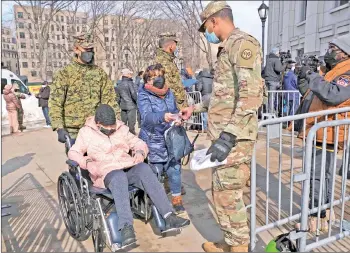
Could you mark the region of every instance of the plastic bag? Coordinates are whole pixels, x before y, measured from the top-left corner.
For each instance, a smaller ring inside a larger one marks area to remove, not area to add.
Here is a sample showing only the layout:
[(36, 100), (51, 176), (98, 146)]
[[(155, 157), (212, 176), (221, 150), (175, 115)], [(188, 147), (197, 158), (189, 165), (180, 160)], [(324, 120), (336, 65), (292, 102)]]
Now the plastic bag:
[(221, 162), (219, 162), (216, 160), (215, 162), (211, 162), (210, 160), (211, 154), (207, 155), (206, 154), (208, 150), (209, 149), (201, 149), (203, 150), (198, 150), (194, 151), (193, 156), (190, 163), (190, 169), (196, 171), (196, 170), (200, 170), (208, 168), (216, 167), (222, 165), (227, 164), (227, 159)]

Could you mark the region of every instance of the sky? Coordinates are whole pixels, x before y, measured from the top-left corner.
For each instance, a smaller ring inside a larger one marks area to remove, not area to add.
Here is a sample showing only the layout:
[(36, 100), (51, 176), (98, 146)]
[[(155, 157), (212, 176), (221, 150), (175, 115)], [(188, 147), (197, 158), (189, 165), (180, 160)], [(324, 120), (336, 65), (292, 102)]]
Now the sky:
[[(262, 34), (261, 21), (259, 17), (257, 9), (261, 4), (262, 1), (227, 1), (232, 8), (235, 25), (242, 30), (250, 34), (260, 41), (261, 44)], [(13, 9), (12, 7), (14, 3), (13, 1), (2, 1), (1, 6), (2, 4), (2, 18), (5, 20), (11, 20), (13, 17)], [(267, 42), (267, 25), (268, 21), (266, 21), (265, 40), (265, 49)], [(203, 1), (204, 7), (211, 1)], [(268, 5), (268, 1), (265, 1), (265, 4)]]

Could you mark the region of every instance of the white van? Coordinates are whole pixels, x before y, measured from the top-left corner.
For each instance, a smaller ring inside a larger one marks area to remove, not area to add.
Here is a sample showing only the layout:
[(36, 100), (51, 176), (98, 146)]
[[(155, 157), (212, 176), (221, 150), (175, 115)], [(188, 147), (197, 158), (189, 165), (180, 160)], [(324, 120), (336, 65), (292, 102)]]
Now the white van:
[[(16, 82), (18, 85), (21, 93), (25, 94), (26, 98), (21, 100), (24, 113), (24, 125), (30, 123), (30, 125), (35, 125), (40, 122), (44, 120), (42, 109), (38, 105), (38, 100), (34, 94), (30, 94), (28, 87), (24, 84), (18, 76), (12, 72), (6, 69), (1, 69), (1, 94), (3, 93), (4, 86), (8, 84), (12, 84), (12, 82)], [(2, 95), (1, 104), (2, 104), (1, 109), (2, 126), (6, 126), (9, 124), (8, 120), (6, 107), (6, 103)]]

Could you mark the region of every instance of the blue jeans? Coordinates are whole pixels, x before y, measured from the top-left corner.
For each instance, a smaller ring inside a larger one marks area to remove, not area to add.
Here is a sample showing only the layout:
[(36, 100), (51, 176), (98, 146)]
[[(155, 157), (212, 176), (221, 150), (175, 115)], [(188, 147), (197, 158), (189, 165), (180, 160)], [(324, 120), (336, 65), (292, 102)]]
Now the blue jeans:
[(51, 125), (51, 122), (49, 116), (49, 107), (42, 107), (42, 110), (46, 121), (46, 125), (49, 125), (47, 126)]
[(165, 171), (168, 177), (169, 185), (169, 186), (173, 196), (180, 196), (181, 194), (181, 185), (182, 187), (181, 178), (181, 162), (170, 162), (168, 167), (166, 169), (166, 164), (165, 162), (163, 163), (152, 163), (152, 165), (156, 167), (160, 172)]
[(201, 112), (201, 116), (203, 121), (203, 129), (206, 130), (207, 130), (208, 126), (208, 114), (207, 112), (203, 112), (202, 114)]

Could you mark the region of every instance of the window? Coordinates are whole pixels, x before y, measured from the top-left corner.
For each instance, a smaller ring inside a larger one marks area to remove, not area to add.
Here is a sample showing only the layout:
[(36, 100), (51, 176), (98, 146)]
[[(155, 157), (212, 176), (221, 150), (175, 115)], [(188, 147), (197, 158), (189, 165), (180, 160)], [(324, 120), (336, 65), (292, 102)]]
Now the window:
[(108, 46), (106, 46), (106, 51), (109, 51), (110, 49), (110, 47)]
[(82, 32), (86, 32), (86, 26), (83, 26), (82, 28)]
[(26, 59), (27, 57), (27, 53), (26, 52), (22, 52), (21, 54), (22, 58)]
[(55, 60), (56, 57), (56, 53), (53, 53), (53, 57)]
[(87, 19), (86, 18), (82, 18), (82, 23), (85, 24), (87, 23)]
[(60, 35), (55, 36), (57, 37), (57, 40), (60, 40)]
[(301, 17), (300, 22), (304, 21), (305, 19), (306, 21), (307, 9), (307, 0), (299, 2), (301, 3)]
[(113, 62), (113, 67), (115, 67), (115, 62)]
[(298, 57), (302, 57), (304, 54), (304, 48), (299, 49), (297, 51), (297, 55)]
[(28, 63), (26, 62), (22, 62), (22, 67), (24, 68), (28, 68)]
[[(1, 94), (3, 94), (4, 87), (7, 85), (7, 79), (3, 78), (1, 78)], [(2, 64), (3, 66), (3, 63)]]
[(106, 19), (105, 18), (103, 23), (106, 25), (108, 25), (108, 20)]
[(106, 54), (106, 59), (110, 59), (110, 54)]
[(24, 49), (26, 48), (26, 43), (21, 43), (21, 48)]
[(61, 28), (62, 31), (64, 31), (64, 25), (62, 25)]
[(24, 23), (20, 22), (18, 24), (18, 28), (24, 28)]
[(49, 61), (48, 64), (49, 67), (53, 66), (52, 65), (51, 61)]
[(20, 32), (19, 35), (19, 36), (21, 39), (25, 39), (25, 33), (24, 32)]
[(77, 26), (77, 32), (80, 32), (80, 28), (81, 27)]
[(30, 35), (30, 39), (33, 39), (33, 36), (30, 32), (29, 37)]
[(10, 38), (7, 38), (7, 43), (10, 43)]
[(76, 19), (76, 23), (79, 24), (79, 20), (80, 21), (78, 17)]
[(59, 67), (62, 67), (62, 62), (59, 62)]
[(53, 66), (56, 67), (57, 67), (57, 62), (53, 62)]
[(34, 44), (32, 44), (30, 45), (31, 49), (34, 49)]
[(336, 7), (344, 5), (350, 2), (349, 0), (337, 0), (336, 3)]
[(105, 37), (105, 42), (109, 42), (109, 38), (107, 37)]
[(38, 39), (37, 34), (36, 32), (34, 35), (35, 39)]
[(35, 68), (35, 62), (32, 62), (32, 68)]
[(59, 16), (56, 16), (56, 21), (59, 21)]
[(28, 28), (31, 29), (32, 27), (31, 23), (28, 23)]
[[(40, 62), (37, 62), (36, 66), (39, 68), (40, 66)], [(39, 73), (40, 75), (40, 72)]]
[(113, 59), (116, 59), (116, 55), (114, 53), (113, 55)]
[(54, 25), (51, 25), (51, 30), (53, 33), (54, 29)]
[(106, 35), (109, 31), (107, 28), (104, 28), (103, 30)]
[(65, 39), (65, 35), (63, 33), (62, 35), (62, 39), (64, 40)]
[(115, 47), (113, 45), (112, 50), (115, 51)]
[(61, 59), (61, 53), (58, 53), (58, 58)]
[(23, 18), (23, 12), (18, 12), (17, 15), (18, 18)]
[(32, 77), (36, 77), (37, 76), (37, 72), (35, 71), (31, 71), (31, 73)]
[(52, 71), (47, 71), (47, 76), (53, 77), (52, 76)]
[(59, 27), (60, 26), (56, 25), (56, 31), (59, 31)]
[(61, 16), (61, 22), (64, 22), (64, 18), (65, 17)]
[(36, 49), (39, 49), (39, 45), (40, 44), (36, 43)]
[(45, 14), (45, 20), (48, 20), (48, 16), (49, 15)]
[(34, 59), (34, 53), (32, 51), (31, 56), (31, 58)]

